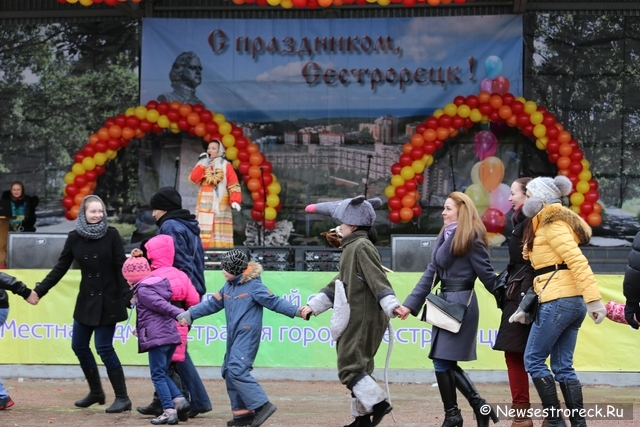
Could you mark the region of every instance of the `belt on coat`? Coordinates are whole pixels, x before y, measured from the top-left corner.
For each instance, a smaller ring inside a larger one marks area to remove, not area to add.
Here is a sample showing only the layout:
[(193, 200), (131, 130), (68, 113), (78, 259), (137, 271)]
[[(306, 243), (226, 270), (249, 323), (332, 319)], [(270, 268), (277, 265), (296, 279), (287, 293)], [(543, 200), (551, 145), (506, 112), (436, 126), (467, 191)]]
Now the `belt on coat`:
[(463, 291), (472, 290), (474, 287), (474, 282), (457, 280), (447, 279), (441, 279), (441, 292), (448, 292)]
[(569, 268), (566, 263), (561, 263), (563, 264), (552, 265), (538, 269), (534, 269), (534, 276), (538, 276), (558, 270), (569, 270)]

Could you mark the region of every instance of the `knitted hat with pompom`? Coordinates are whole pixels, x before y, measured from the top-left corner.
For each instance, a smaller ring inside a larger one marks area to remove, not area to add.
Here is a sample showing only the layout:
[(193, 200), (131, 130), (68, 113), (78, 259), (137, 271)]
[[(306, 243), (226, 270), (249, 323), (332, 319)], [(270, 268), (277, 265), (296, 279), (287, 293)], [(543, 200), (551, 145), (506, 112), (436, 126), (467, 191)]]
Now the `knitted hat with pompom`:
[(124, 277), (129, 283), (133, 284), (138, 282), (149, 276), (152, 273), (148, 262), (146, 258), (144, 258), (142, 250), (136, 248), (131, 251), (131, 256), (124, 262), (122, 269), (122, 273)]

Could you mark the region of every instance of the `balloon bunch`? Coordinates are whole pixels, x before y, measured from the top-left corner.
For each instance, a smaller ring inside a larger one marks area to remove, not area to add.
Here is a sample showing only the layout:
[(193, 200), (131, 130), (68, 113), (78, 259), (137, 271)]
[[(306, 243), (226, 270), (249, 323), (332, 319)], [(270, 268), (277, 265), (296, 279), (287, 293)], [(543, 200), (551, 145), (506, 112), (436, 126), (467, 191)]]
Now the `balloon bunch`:
[(114, 6), (120, 3), (127, 3), (125, 2), (130, 1), (133, 3), (139, 3), (143, 0), (57, 0), (58, 4), (67, 4), (65, 3), (74, 4), (79, 3), (84, 6), (90, 6), (94, 4), (99, 4), (103, 3), (109, 6)]
[(221, 141), (226, 150), (226, 156), (240, 173), (251, 194), (254, 204), (251, 216), (255, 221), (264, 221), (265, 228), (271, 229), (275, 227), (277, 213), (282, 207), (279, 197), (281, 187), (272, 171), (273, 167), (260, 152), (259, 146), (243, 135), (242, 129), (227, 121), (224, 116), (205, 109), (202, 105), (181, 104), (178, 100), (171, 103), (165, 102), (149, 101), (145, 106), (129, 107), (125, 113), (105, 120), (103, 127), (89, 137), (88, 143), (74, 155), (74, 164), (64, 178), (66, 185), (62, 202), (66, 210), (65, 217), (70, 220), (76, 219), (83, 198), (92, 192), (96, 185), (96, 179), (105, 172), (105, 163), (116, 158), (118, 150), (128, 146), (132, 138), (143, 138), (148, 131), (159, 135), (167, 130), (173, 133), (187, 132), (191, 135), (201, 137), (208, 142), (216, 139)]
[(327, 8), (332, 6), (337, 7), (344, 5), (364, 5), (377, 3), (380, 6), (387, 6), (392, 3), (397, 4), (402, 4), (406, 7), (412, 7), (416, 5), (426, 5), (433, 6), (455, 4), (463, 4), (467, 0), (232, 0), (234, 4), (238, 5), (249, 4), (255, 4), (259, 6), (271, 6), (275, 7), (279, 6), (285, 9), (298, 8), (304, 8), (315, 9), (319, 7)]
[[(549, 161), (558, 166), (558, 173), (567, 176), (574, 185), (570, 195), (571, 209), (580, 215), (590, 226), (598, 226), (601, 222), (602, 206), (599, 202), (598, 184), (590, 171), (590, 164), (584, 157), (584, 153), (577, 142), (546, 108), (522, 97), (516, 97), (508, 92), (503, 94), (481, 91), (478, 95), (456, 96), (453, 102), (438, 110), (422, 124), (418, 125), (410, 143), (405, 144), (399, 163), (393, 165), (391, 184), (385, 190), (390, 210), (389, 218), (392, 222), (407, 221), (417, 217), (421, 211), (415, 204), (417, 195), (414, 185), (423, 181), (422, 170), (433, 162), (432, 153), (443, 145), (445, 139), (456, 135), (459, 130), (465, 131), (478, 123), (489, 124), (494, 129), (518, 127), (525, 136), (533, 138), (538, 149), (547, 151)], [(493, 155), (497, 149), (497, 138), (486, 133), (480, 132), (474, 137), (474, 151), (481, 160), (472, 167), (471, 178), (473, 182), (465, 191), (473, 200), (489, 232), (497, 233), (503, 230), (503, 213), (507, 210), (508, 186), (501, 182), (504, 176), (504, 166), (501, 160)], [(509, 83), (504, 77), (500, 82)]]

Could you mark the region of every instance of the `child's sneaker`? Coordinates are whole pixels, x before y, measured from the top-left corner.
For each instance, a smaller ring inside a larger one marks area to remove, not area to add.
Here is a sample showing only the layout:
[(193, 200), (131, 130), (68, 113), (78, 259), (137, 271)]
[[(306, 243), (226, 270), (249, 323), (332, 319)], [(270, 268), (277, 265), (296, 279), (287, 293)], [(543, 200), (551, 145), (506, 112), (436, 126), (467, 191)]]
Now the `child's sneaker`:
[(0, 410), (3, 410), (10, 407), (14, 405), (15, 402), (8, 396), (5, 398), (0, 399)]
[(182, 397), (180, 398), (173, 399), (174, 407), (177, 413), (179, 421), (188, 421), (189, 417), (189, 413), (191, 408), (190, 402), (186, 398)]
[(240, 418), (234, 418), (228, 421), (226, 425), (228, 426), (226, 427), (247, 427), (251, 426), (254, 420), (254, 416), (252, 415)]
[(162, 415), (149, 421), (151, 422), (151, 424), (157, 425), (161, 425), (165, 424), (174, 425), (178, 424), (179, 421), (177, 411), (173, 410), (165, 410)]
[(262, 406), (258, 409), (255, 410), (254, 420), (251, 425), (251, 427), (258, 427), (264, 423), (278, 408), (269, 401)]

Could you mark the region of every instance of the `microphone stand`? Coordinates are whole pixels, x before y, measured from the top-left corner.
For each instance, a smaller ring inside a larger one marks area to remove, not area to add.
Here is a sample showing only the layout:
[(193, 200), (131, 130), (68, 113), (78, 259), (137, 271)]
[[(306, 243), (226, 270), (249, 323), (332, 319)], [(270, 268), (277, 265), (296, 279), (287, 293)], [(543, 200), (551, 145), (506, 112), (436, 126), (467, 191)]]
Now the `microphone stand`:
[(374, 156), (370, 154), (368, 155), (367, 156), (368, 160), (368, 164), (367, 168), (365, 184), (364, 195), (364, 196), (366, 200), (368, 189), (368, 185), (370, 170), (371, 162), (373, 157)]
[(175, 172), (174, 185), (174, 189), (178, 190), (177, 189), (178, 179), (179, 166), (180, 162), (180, 158), (178, 155), (175, 160)]
[[(264, 209), (266, 210), (267, 204), (267, 198), (266, 189), (264, 183), (264, 173), (263, 166), (259, 166), (259, 167), (261, 174), (261, 180), (263, 192)], [(263, 210), (261, 231), (259, 235), (259, 242), (260, 246), (264, 246), (265, 222), (264, 210)]]

